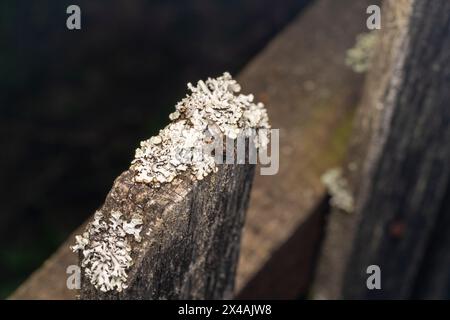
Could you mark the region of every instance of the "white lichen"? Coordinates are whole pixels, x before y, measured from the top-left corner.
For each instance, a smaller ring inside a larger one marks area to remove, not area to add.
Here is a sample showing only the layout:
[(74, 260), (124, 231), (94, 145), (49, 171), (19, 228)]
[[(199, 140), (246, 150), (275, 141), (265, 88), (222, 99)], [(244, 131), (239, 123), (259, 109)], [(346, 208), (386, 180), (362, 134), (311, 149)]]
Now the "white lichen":
[(265, 147), (269, 140), (260, 134), (252, 135), (257, 129), (269, 129), (267, 111), (262, 103), (253, 103), (254, 95), (239, 94), (241, 87), (227, 72), (222, 75), (215, 79), (209, 78), (205, 81), (199, 80), (195, 86), (188, 82), (189, 94), (176, 105), (176, 110), (168, 116), (172, 122), (160, 131), (158, 135), (142, 142), (136, 152), (135, 157), (130, 168), (136, 172), (135, 181), (149, 184), (153, 187), (158, 187), (162, 184), (172, 182), (180, 173), (187, 172), (191, 174), (194, 179), (201, 180), (210, 173), (217, 171), (217, 166), (213, 155), (204, 152), (204, 146), (208, 143), (210, 138), (218, 133), (232, 139), (236, 139), (240, 135), (247, 137), (252, 137), (256, 147)]
[(143, 222), (141, 216), (136, 214), (131, 217), (130, 221), (126, 221), (121, 213), (117, 211), (113, 211), (107, 220), (101, 211), (97, 211), (94, 216), (94, 220), (89, 224), (86, 231), (81, 235), (76, 235), (76, 244), (70, 248), (75, 252), (80, 250), (82, 254), (81, 266), (84, 268), (85, 275), (95, 288), (104, 292), (115, 290), (119, 292), (127, 288), (127, 271), (132, 265), (131, 248), (130, 241), (140, 242), (141, 238), (140, 234)]
[(377, 38), (377, 31), (370, 31), (372, 32), (362, 33), (357, 36), (355, 45), (347, 51), (346, 60), (346, 65), (350, 67), (354, 72), (359, 73), (363, 73), (367, 71), (370, 67), (371, 62), (374, 51)]
[[(217, 169), (214, 156), (205, 152), (204, 146), (211, 143), (211, 137), (219, 136), (234, 139), (241, 135), (250, 138), (256, 147), (265, 147), (268, 143), (267, 130), (257, 131), (261, 129), (269, 129), (267, 112), (262, 103), (253, 103), (254, 96), (239, 94), (240, 86), (227, 72), (220, 77), (199, 82), (194, 86), (189, 83), (188, 87), (191, 92), (176, 105), (176, 110), (168, 116), (172, 122), (156, 135), (141, 143), (130, 168), (135, 172), (134, 180), (139, 183), (146, 183), (155, 188), (164, 183), (170, 183), (181, 173), (187, 172), (195, 179), (200, 180)], [(121, 212), (113, 211), (107, 218), (101, 211), (97, 211), (93, 220), (82, 235), (76, 236), (76, 243), (71, 249), (82, 253), (81, 264), (90, 283), (96, 288), (105, 292), (113, 290), (120, 292), (127, 288), (127, 272), (133, 264), (130, 241), (141, 242), (142, 216), (136, 215), (126, 220)], [(150, 236), (151, 227), (145, 235)]]
[(341, 168), (333, 168), (328, 170), (323, 174), (321, 178), (322, 182), (326, 187), (330, 196), (330, 205), (345, 212), (350, 213), (354, 211), (354, 200), (347, 181), (343, 175)]

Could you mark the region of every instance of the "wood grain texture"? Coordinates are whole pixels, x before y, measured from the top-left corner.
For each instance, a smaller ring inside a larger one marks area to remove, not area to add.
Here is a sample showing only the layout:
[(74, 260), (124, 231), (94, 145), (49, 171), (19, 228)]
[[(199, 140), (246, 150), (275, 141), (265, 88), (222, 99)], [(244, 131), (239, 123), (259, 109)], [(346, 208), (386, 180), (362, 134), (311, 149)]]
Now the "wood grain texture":
[(82, 233), (86, 226), (86, 222), (71, 234), (68, 238), (58, 249), (54, 254), (45, 261), (43, 265), (32, 274), (8, 299), (17, 300), (75, 300), (80, 290), (72, 289), (68, 289), (66, 282), (70, 274), (67, 274), (67, 267), (74, 265), (78, 265), (78, 256), (72, 252), (69, 247), (74, 244), (75, 235)]
[[(411, 11), (411, 0), (399, 0), (397, 1), (384, 1), (381, 13), (382, 29), (374, 31), (378, 34), (369, 72), (366, 77), (362, 97), (358, 107), (353, 125), (352, 134), (345, 161), (342, 167), (344, 176), (355, 199), (359, 199), (362, 192), (369, 187), (370, 182), (367, 178), (373, 170), (374, 161), (381, 151), (382, 142), (379, 132), (385, 131), (391, 112), (384, 104), (388, 90), (391, 86), (391, 74), (402, 67), (405, 57), (405, 52), (401, 49), (405, 44)], [(344, 275), (360, 218), (360, 210), (350, 213), (344, 212), (336, 208), (331, 208), (327, 221), (326, 230), (312, 291), (313, 299), (337, 299), (342, 298), (342, 288)]]
[(91, 285), (87, 279), (82, 279), (81, 299), (228, 299), (232, 297), (239, 249), (240, 237), (254, 173), (254, 165), (220, 165), (218, 172), (211, 174), (201, 181), (193, 180), (189, 177), (181, 177), (181, 181), (164, 185), (159, 189), (153, 189), (145, 184), (133, 182), (133, 172), (127, 171), (117, 178), (101, 209), (104, 215), (118, 210), (126, 216), (136, 212), (144, 217), (143, 231), (151, 230), (149, 235), (144, 235), (143, 241), (132, 246), (132, 255), (134, 262), (128, 273), (128, 288), (120, 293), (114, 292), (102, 293)]
[[(439, 214), (449, 199), (446, 195), (449, 181), (450, 164), (450, 107), (450, 40), (450, 2), (443, 0), (434, 1), (414, 0), (411, 5), (410, 23), (405, 25), (406, 30), (398, 48), (386, 48), (400, 53), (402, 58), (388, 73), (388, 86), (381, 101), (381, 124), (374, 133), (365, 163), (367, 170), (362, 172), (362, 179), (366, 181), (358, 195), (358, 214), (361, 220), (359, 225), (343, 283), (343, 298), (370, 298), (403, 299), (410, 298), (421, 276), (420, 271), (425, 272), (429, 250), (430, 242), (441, 227), (450, 232), (450, 225), (440, 226), (437, 221), (448, 221)], [(382, 272), (382, 290), (368, 290), (366, 286), (366, 267), (373, 264), (379, 265)], [(448, 269), (441, 270), (443, 278), (448, 280)], [(442, 292), (434, 297), (448, 298), (448, 293)], [(401, 5), (396, 2), (391, 2), (392, 7)], [(445, 245), (434, 242), (437, 247)], [(378, 56), (387, 53), (378, 51)], [(376, 108), (375, 101), (371, 106)]]
[(354, 113), (359, 100), (363, 83), (363, 76), (354, 72), (345, 65), (346, 52), (354, 43), (356, 36), (365, 30), (366, 8), (375, 1), (346, 1), (345, 6), (335, 0), (318, 0), (306, 10), (256, 58), (243, 71), (239, 78), (243, 86), (266, 104), (273, 128), (280, 128), (280, 169), (276, 176), (256, 176), (243, 236), (240, 261), (237, 276), (237, 290), (242, 293), (242, 297), (255, 298), (294, 299), (307, 294), (316, 255), (317, 246), (322, 231), (324, 213), (317, 210), (327, 193), (319, 177), (328, 169), (339, 165), (343, 162), (350, 137)]

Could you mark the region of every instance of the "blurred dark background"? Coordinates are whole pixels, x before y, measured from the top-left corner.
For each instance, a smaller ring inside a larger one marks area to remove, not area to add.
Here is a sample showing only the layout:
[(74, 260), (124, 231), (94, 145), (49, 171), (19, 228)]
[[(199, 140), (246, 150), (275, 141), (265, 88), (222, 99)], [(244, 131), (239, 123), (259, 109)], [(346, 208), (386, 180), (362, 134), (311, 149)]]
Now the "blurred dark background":
[[(167, 123), (167, 117), (177, 101), (185, 95), (187, 82), (229, 71), (234, 75), (278, 32), (305, 7), (309, 0), (237, 0), (151, 1), (147, 0), (47, 1), (10, 1), (0, 0), (0, 128), (1, 132), (0, 237), (0, 298), (5, 298), (35, 269), (50, 255), (67, 236), (101, 205), (116, 176), (128, 167), (139, 141), (149, 137)], [(66, 7), (72, 4), (80, 5), (82, 13), (82, 29), (71, 31), (66, 28)]]

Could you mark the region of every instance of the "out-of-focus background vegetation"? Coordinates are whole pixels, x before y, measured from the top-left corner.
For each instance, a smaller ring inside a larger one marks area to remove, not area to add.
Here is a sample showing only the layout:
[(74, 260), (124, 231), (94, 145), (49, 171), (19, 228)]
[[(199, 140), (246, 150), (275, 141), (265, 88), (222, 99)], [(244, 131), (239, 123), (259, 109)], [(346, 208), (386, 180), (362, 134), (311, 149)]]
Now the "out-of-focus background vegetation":
[[(187, 82), (218, 75), (227, 70), (235, 74), (268, 43), (270, 39), (304, 8), (309, 0), (204, 0), (152, 1), (148, 0), (16, 1), (0, 0), (0, 129), (1, 135), (0, 188), (0, 298), (6, 297), (57, 248), (59, 244), (101, 204), (115, 177), (128, 167), (139, 141), (149, 137), (163, 126), (175, 103), (185, 95)], [(82, 12), (82, 30), (70, 32), (66, 27), (66, 8), (71, 4), (80, 5)]]

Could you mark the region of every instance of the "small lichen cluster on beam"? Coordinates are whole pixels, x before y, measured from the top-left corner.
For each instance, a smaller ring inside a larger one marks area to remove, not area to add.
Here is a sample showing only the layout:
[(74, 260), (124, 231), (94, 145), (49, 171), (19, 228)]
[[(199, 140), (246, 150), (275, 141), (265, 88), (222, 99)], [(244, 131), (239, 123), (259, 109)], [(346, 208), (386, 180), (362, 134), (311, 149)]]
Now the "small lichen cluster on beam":
[(354, 210), (354, 199), (349, 187), (348, 183), (343, 174), (341, 168), (333, 168), (328, 170), (322, 175), (321, 179), (323, 183), (326, 187), (330, 196), (330, 200), (329, 202), (331, 206), (341, 210), (348, 213), (352, 213)]
[[(81, 250), (83, 258), (81, 266), (85, 268), (85, 273), (95, 287), (101, 291), (106, 292), (114, 289), (120, 292), (127, 287), (126, 283), (127, 279), (127, 270), (132, 264), (130, 240), (140, 242), (141, 238), (140, 234), (143, 222), (141, 215), (134, 215), (128, 223), (119, 211), (112, 212), (110, 217), (106, 220), (101, 211), (97, 211), (94, 216), (94, 220), (90, 224), (86, 232), (81, 236), (76, 236), (76, 244), (70, 248), (74, 251)], [(133, 236), (128, 240), (127, 235)]]
[(365, 73), (370, 67), (372, 58), (375, 48), (376, 42), (378, 38), (378, 33), (375, 31), (371, 31), (369, 32), (360, 34), (357, 36), (355, 45), (347, 51), (346, 59), (345, 61), (347, 66), (349, 66), (354, 72), (359, 73)]

